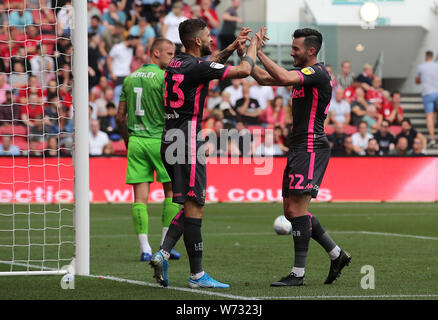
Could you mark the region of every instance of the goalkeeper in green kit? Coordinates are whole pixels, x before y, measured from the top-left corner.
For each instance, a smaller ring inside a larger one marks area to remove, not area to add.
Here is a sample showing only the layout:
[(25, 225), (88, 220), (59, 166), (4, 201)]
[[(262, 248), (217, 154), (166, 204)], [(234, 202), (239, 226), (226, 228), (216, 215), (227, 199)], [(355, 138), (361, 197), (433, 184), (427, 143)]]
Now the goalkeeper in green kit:
[[(164, 71), (173, 57), (175, 52), (174, 44), (167, 39), (159, 38), (154, 41), (150, 50), (151, 64), (146, 64), (124, 79), (116, 120), (118, 128), (127, 146), (127, 162), (126, 183), (133, 185), (134, 201), (132, 208), (133, 219), (136, 232), (138, 236), (141, 252), (141, 261), (150, 261), (153, 253), (148, 240), (148, 213), (147, 208), (149, 192), (149, 184), (154, 181), (154, 174), (156, 170), (157, 181), (163, 184), (165, 197), (162, 215), (162, 241), (172, 220), (179, 211), (179, 205), (172, 202), (172, 187), (171, 180), (162, 162), (160, 153), (161, 137), (165, 122), (164, 102), (163, 98), (164, 92)], [(180, 254), (172, 249), (171, 258), (180, 259)]]

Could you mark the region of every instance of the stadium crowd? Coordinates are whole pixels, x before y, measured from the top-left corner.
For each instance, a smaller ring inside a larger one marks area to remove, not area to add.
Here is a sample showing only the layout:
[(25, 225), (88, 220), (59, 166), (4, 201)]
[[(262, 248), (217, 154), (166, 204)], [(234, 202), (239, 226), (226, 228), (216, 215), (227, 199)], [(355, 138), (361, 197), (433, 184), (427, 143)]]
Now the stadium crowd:
[[(17, 155), (46, 156), (71, 155), (73, 141), (72, 74), (72, 8), (70, 0), (0, 0), (0, 132), (1, 138), (0, 155)], [(187, 18), (195, 17), (205, 19), (213, 36), (213, 55), (234, 40), (238, 25), (244, 21), (237, 15), (241, 0), (232, 0), (231, 5), (220, 18), (217, 12), (218, 0), (194, 0), (189, 4), (180, 0), (87, 0), (88, 20), (90, 155), (124, 155), (126, 150), (115, 120), (123, 79), (148, 61), (149, 48), (156, 37), (165, 37), (174, 43), (177, 51), (184, 50), (178, 36), (178, 25)], [(351, 73), (351, 62), (343, 61), (339, 73), (327, 66), (332, 75), (333, 93), (325, 128), (334, 156), (424, 155), (427, 145), (426, 137), (415, 130), (409, 119), (404, 117), (400, 92), (389, 92), (382, 87), (382, 79), (374, 74), (372, 66), (365, 63), (362, 73), (357, 76)], [(282, 156), (288, 151), (292, 120), (290, 105), (292, 88), (260, 86), (252, 79), (239, 80), (212, 81), (205, 107), (203, 126), (207, 133), (216, 133), (219, 140), (221, 129), (235, 129), (240, 134), (237, 140), (230, 139), (211, 150), (210, 155), (251, 156)]]

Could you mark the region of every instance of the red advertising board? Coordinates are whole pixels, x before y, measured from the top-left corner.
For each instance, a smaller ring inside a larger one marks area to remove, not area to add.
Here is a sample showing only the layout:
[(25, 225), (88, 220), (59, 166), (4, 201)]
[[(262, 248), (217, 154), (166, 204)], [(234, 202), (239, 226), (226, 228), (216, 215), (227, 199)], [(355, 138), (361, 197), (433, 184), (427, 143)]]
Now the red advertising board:
[[(406, 158), (365, 158), (331, 158), (316, 201), (438, 201), (438, 157)], [(217, 159), (213, 158), (207, 165), (207, 184), (206, 201), (237, 202), (281, 201), (281, 190), (283, 171), (287, 158), (229, 158)], [(28, 203), (73, 202), (74, 169), (70, 158), (49, 158), (45, 159), (0, 157), (0, 203)], [(92, 202), (131, 202), (133, 198), (132, 188), (125, 184), (126, 159), (117, 157), (109, 158), (90, 158), (90, 198)], [(164, 195), (160, 183), (151, 183), (150, 202), (161, 202)]]

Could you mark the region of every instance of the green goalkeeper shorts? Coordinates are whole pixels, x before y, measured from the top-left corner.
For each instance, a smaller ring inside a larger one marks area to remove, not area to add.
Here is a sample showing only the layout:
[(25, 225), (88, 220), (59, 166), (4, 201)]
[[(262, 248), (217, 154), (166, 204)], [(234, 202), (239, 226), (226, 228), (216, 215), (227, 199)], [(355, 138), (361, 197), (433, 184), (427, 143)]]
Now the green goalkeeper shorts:
[(135, 136), (130, 136), (129, 140), (127, 157), (127, 161), (126, 184), (134, 184), (154, 181), (154, 171), (157, 171), (157, 181), (161, 183), (171, 182), (170, 178), (162, 162), (160, 153), (161, 143), (161, 139), (142, 138)]

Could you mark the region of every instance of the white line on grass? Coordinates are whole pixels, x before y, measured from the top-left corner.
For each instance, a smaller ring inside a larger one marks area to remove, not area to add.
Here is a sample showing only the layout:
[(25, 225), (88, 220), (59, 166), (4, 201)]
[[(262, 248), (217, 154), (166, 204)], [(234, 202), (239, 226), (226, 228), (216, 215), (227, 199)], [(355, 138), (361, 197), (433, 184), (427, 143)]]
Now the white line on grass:
[(399, 298), (434, 298), (438, 297), (438, 294), (419, 294), (417, 295), (350, 295), (328, 296), (321, 295), (319, 296), (294, 296), (272, 297), (267, 296), (265, 297), (258, 297), (259, 299), (266, 300), (277, 300), (275, 299), (281, 300), (285, 299), (289, 300), (289, 299), (293, 300), (308, 299), (364, 299), (377, 298), (375, 299), (382, 298), (390, 299)]

